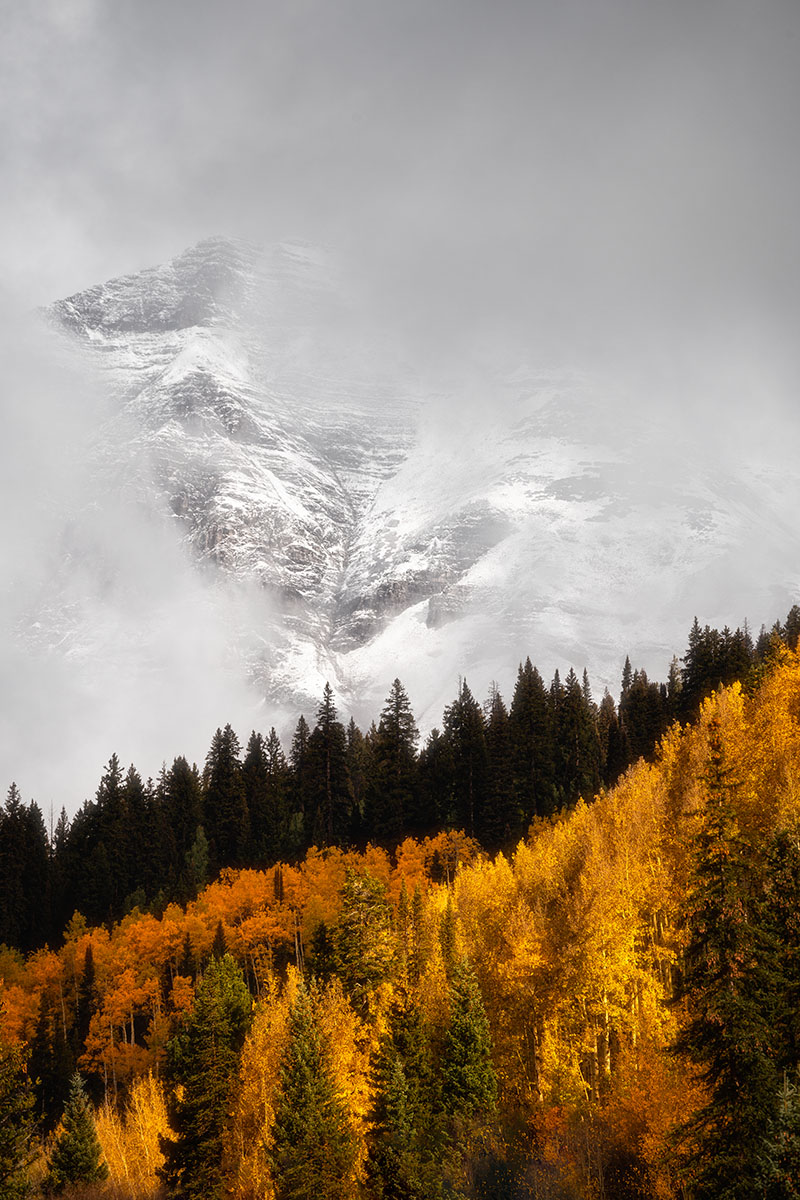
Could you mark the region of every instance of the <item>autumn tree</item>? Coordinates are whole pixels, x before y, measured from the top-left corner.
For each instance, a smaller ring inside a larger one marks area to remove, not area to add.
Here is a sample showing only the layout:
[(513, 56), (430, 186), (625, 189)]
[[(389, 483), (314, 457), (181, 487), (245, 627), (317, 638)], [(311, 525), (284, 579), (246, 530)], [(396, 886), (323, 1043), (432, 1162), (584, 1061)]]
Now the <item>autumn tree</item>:
[(4, 1200), (16, 1200), (26, 1195), (29, 1189), (27, 1170), (35, 1156), (32, 1112), (34, 1100), (26, 1067), (26, 1058), (22, 1049), (10, 1043), (5, 1034), (5, 1012), (0, 1004), (0, 1197)]

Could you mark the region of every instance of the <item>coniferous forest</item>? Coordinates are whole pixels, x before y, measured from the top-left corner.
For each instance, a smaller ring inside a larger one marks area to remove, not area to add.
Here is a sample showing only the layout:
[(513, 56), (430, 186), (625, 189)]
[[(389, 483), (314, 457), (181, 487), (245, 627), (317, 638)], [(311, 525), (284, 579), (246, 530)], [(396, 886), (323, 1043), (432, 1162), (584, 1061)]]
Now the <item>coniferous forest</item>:
[(535, 1197), (541, 1200), (798, 1197), (800, 1188), (800, 608), (759, 636), (693, 625), (685, 652), (659, 684), (625, 660), (619, 697), (594, 698), (587, 673), (546, 681), (527, 659), (507, 704), (496, 687), (482, 704), (464, 683), (423, 745), (404, 685), (396, 679), (376, 722), (366, 731), (340, 721), (328, 686), (311, 723), (300, 716), (290, 746), (255, 731), (243, 747), (229, 724), (216, 732), (202, 769), (179, 756), (152, 781), (111, 757), (93, 800), (48, 831), (42, 812), (11, 784), (0, 828), (0, 1198), (41, 1193), (129, 1198), (363, 1198)]

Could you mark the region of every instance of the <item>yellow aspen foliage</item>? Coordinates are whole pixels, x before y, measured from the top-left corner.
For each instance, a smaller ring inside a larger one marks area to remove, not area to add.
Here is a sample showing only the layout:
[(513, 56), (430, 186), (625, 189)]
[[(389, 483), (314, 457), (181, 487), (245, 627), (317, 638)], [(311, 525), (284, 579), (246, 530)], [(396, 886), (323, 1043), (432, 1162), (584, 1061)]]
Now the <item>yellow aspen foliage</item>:
[(240, 1200), (270, 1200), (274, 1194), (268, 1164), (275, 1101), (280, 1082), (280, 1067), (286, 1044), (290, 1009), (296, 998), (299, 984), (299, 972), (290, 967), (283, 988), (275, 975), (266, 980), (264, 995), (255, 1008), (252, 1025), (243, 1049), (240, 1071), (240, 1085), (227, 1144), (228, 1160), (226, 1173), (232, 1182), (233, 1194)]
[(161, 1187), (157, 1173), (164, 1160), (158, 1138), (168, 1135), (169, 1130), (165, 1098), (161, 1083), (151, 1072), (134, 1081), (129, 1092), (127, 1103), (122, 1113), (107, 1104), (96, 1115), (96, 1128), (104, 1156), (109, 1168), (109, 1178), (105, 1188), (107, 1193), (122, 1200), (147, 1200), (160, 1194)]

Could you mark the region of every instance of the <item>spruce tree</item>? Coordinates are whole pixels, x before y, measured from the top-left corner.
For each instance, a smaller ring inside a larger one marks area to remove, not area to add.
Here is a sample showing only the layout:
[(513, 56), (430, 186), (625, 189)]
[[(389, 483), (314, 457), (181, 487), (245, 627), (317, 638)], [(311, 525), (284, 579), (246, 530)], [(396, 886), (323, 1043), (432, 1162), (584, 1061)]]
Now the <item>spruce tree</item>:
[(341, 913), (332, 935), (337, 972), (355, 1009), (364, 1016), (369, 1011), (371, 992), (391, 975), (395, 958), (395, 946), (392, 928), (392, 918), (385, 885), (366, 870), (359, 872), (348, 868), (344, 885), (341, 891)]
[(374, 759), (374, 775), (368, 798), (369, 804), (369, 834), (378, 841), (390, 845), (397, 843), (410, 826), (417, 827), (417, 745), (419, 736), (408, 696), (400, 681), (396, 677), (383, 709), (372, 747)]
[(683, 996), (689, 1018), (677, 1038), (676, 1051), (696, 1067), (708, 1090), (709, 1101), (679, 1129), (679, 1172), (691, 1182), (692, 1194), (698, 1200), (748, 1200), (755, 1195), (762, 1147), (776, 1116), (778, 1082), (774, 1062), (775, 1045), (773, 984), (767, 962), (761, 957), (762, 941), (754, 914), (752, 858), (739, 829), (736, 814), (736, 793), (739, 785), (728, 765), (718, 724), (714, 721), (709, 728), (709, 760), (705, 779), (706, 817), (698, 838), (693, 878), (685, 907), (689, 938), (685, 956)]
[(435, 1200), (442, 1192), (441, 1143), (430, 1034), (416, 1005), (402, 991), (390, 1011), (387, 1032), (382, 1038), (371, 1062), (373, 1101), (367, 1145), (367, 1174), (371, 1194), (382, 1200)]
[(302, 987), (290, 1014), (289, 1041), (281, 1065), (279, 1094), (276, 1103), (272, 1139), (271, 1163), (276, 1200), (339, 1200), (347, 1191), (346, 1181), (352, 1169), (355, 1156), (355, 1144), (346, 1109), (335, 1088), (328, 1052), (314, 1017), (311, 999)]
[(525, 828), (535, 816), (549, 815), (555, 809), (554, 751), (552, 722), (548, 694), (540, 674), (528, 657), (524, 665), (520, 665), (509, 715), (509, 731), (511, 742), (514, 786), (522, 811), (522, 820)]
[(61, 1123), (48, 1161), (48, 1173), (45, 1183), (46, 1190), (61, 1191), (69, 1184), (87, 1184), (100, 1182), (108, 1177), (108, 1168), (103, 1158), (95, 1126), (94, 1115), (80, 1075), (76, 1072), (72, 1078), (69, 1094)]
[(217, 729), (207, 757), (204, 775), (205, 793), (205, 814), (204, 827), (210, 844), (212, 864), (217, 867), (243, 865), (246, 857), (249, 834), (249, 819), (240, 756), (240, 744), (231, 726), (227, 724), (224, 729)]
[(491, 1042), (488, 1022), (477, 978), (468, 960), (464, 959), (454, 967), (450, 991), (450, 1018), (444, 1040), (442, 1059), (442, 1094), (445, 1111), (452, 1117), (463, 1120), (485, 1120), (495, 1109), (497, 1097), (497, 1082), (491, 1059)]
[(450, 793), (449, 819), (457, 827), (463, 829), (471, 836), (487, 821), (487, 808), (490, 802), (489, 762), (485, 734), (485, 722), (480, 706), (474, 698), (465, 680), (461, 680), (457, 699), (445, 711), (443, 720), (444, 736), (448, 744), (452, 766)]
[(347, 763), (347, 741), (345, 728), (338, 720), (331, 686), (326, 682), (321, 703), (317, 711), (317, 723), (308, 741), (306, 760), (306, 772), (310, 810), (306, 812), (308, 841), (321, 846), (341, 846), (349, 843), (353, 813), (353, 793)]
[(309, 747), (310, 731), (304, 716), (300, 715), (292, 740), (289, 762), (290, 773), (289, 794), (289, 811), (287, 831), (287, 845), (297, 854), (308, 845), (307, 832), (311, 819), (312, 804), (311, 793), (311, 775), (309, 757)]
[(197, 992), (192, 1011), (167, 1048), (167, 1075), (172, 1085), (182, 1085), (181, 1094), (173, 1092), (169, 1105), (169, 1118), (175, 1137), (160, 1139), (165, 1161), (161, 1174), (171, 1194), (178, 1200), (217, 1200), (226, 1193), (221, 1166), (226, 1123), (237, 1076), (239, 1057), (250, 1021), (251, 999), (240, 969), (229, 954), (220, 958), (211, 958)]
[(489, 799), (481, 815), (481, 820), (476, 832), (481, 845), (491, 849), (497, 849), (510, 844), (522, 834), (522, 822), (520, 809), (514, 790), (512, 747), (509, 716), (502, 697), (497, 687), (493, 687), (489, 702), (488, 715), (486, 726), (486, 743), (489, 766)]

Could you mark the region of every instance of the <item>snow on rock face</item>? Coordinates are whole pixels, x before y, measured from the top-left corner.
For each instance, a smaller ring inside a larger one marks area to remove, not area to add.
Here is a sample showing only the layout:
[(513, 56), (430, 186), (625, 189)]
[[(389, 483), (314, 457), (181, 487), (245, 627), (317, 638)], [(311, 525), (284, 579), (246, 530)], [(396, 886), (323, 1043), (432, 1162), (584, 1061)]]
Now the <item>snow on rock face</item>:
[[(434, 725), (465, 672), (480, 693), (494, 677), (510, 693), (517, 662), (528, 654), (546, 671), (558, 666), (588, 667), (595, 683), (615, 685), (624, 654), (663, 676), (672, 652), (682, 648), (693, 614), (721, 623), (781, 615), (792, 601), (798, 574), (783, 558), (787, 525), (780, 518), (800, 497), (783, 494), (768, 466), (740, 462), (728, 472), (701, 446), (676, 438), (668, 423), (637, 416), (634, 404), (624, 429), (609, 421), (603, 398), (589, 380), (574, 375), (523, 370), (485, 381), (485, 400), (462, 408), (420, 396), (412, 374), (383, 360), (380, 349), (360, 360), (338, 348), (340, 279), (328, 258), (311, 247), (286, 243), (271, 251), (215, 237), (161, 266), (110, 282), (56, 303), (46, 313), (99, 368), (116, 405), (96, 443), (103, 469), (180, 534), (182, 545), (230, 618), (240, 667), (287, 714), (314, 705), (328, 677), (359, 721), (375, 716), (394, 676), (404, 679), (423, 725)], [(70, 618), (61, 607), (49, 623), (37, 612), (39, 635), (57, 641)], [(70, 645), (92, 643), (72, 621)]]

